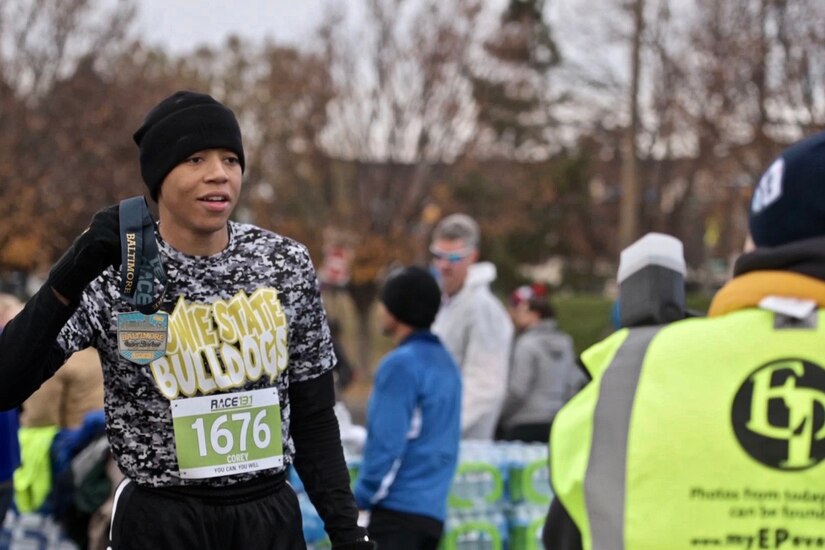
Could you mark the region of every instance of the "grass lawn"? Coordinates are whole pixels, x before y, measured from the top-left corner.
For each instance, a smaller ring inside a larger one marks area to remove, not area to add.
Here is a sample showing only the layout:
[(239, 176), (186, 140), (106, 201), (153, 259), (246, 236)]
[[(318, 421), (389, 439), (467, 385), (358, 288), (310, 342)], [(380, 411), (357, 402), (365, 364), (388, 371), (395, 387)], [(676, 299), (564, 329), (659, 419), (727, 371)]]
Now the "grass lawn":
[[(613, 301), (598, 295), (574, 295), (576, 296), (557, 298), (554, 303), (560, 328), (568, 333), (573, 337), (577, 353), (580, 353), (595, 343), (605, 338), (615, 330), (611, 321), (611, 309), (613, 305)], [(688, 295), (687, 304), (690, 310), (698, 313), (705, 314), (709, 306), (711, 297), (703, 295)]]

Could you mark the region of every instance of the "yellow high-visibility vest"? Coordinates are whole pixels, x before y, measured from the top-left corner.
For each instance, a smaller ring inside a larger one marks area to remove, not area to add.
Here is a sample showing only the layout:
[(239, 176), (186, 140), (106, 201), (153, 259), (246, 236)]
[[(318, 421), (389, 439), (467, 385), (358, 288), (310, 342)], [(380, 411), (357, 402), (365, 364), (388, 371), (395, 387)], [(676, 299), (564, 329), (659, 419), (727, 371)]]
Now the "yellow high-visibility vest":
[(779, 315), (753, 307), (713, 318), (690, 319), (662, 327), (623, 329), (586, 351), (581, 358), (594, 379), (556, 415), (550, 442), (551, 478), (555, 492), (582, 533), (583, 548), (597, 550), (694, 550), (698, 548), (825, 548), (825, 309), (816, 313), (806, 322), (783, 327)]

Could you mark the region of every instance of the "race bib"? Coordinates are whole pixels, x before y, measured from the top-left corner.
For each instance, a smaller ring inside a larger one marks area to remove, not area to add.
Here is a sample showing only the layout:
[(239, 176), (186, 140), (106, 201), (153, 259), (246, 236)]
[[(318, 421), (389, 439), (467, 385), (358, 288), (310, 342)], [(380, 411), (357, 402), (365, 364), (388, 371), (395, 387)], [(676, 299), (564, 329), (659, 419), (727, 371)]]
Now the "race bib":
[(192, 479), (209, 478), (279, 467), (283, 466), (280, 407), (278, 393), (276, 387), (252, 391), (173, 400), (171, 404), (176, 448), (180, 474), (182, 478)]

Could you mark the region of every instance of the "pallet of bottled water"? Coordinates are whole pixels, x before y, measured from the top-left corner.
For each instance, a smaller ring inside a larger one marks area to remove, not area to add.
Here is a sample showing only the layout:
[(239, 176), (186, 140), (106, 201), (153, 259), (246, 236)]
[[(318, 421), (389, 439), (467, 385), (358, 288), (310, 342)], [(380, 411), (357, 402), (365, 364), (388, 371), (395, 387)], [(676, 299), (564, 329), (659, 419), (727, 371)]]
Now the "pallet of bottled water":
[[(513, 442), (462, 441), (459, 462), (448, 500), (448, 516), (439, 550), (540, 550), (542, 546), (540, 539), (545, 517), (552, 497), (548, 474), (546, 445)], [(294, 469), (289, 469), (289, 480), (297, 492), (303, 520), (304, 535), (310, 550), (323, 550), (331, 548), (321, 519), (309, 500)], [(346, 458), (351, 477), (355, 479), (361, 463), (361, 455), (349, 452)]]
[(504, 468), (506, 469), (508, 498), (510, 503), (524, 503), (538, 505), (547, 509), (553, 496), (550, 484), (547, 445), (542, 444), (515, 442), (498, 443), (504, 455)]
[(440, 550), (541, 550), (541, 532), (552, 495), (549, 481), (546, 445), (514, 442), (462, 441), (459, 462), (448, 501), (450, 507)]
[(449, 509), (440, 547), (441, 550), (502, 550), (507, 548), (509, 529), (505, 508), (498, 506), (489, 506), (472, 509)]
[(10, 510), (0, 526), (0, 550), (78, 550), (76, 545), (65, 536), (61, 528), (51, 517), (39, 514), (28, 514), (18, 515)]
[(512, 504), (508, 512), (508, 526), (509, 530), (508, 545), (509, 550), (543, 550), (541, 536), (545, 521), (548, 507), (528, 503)]

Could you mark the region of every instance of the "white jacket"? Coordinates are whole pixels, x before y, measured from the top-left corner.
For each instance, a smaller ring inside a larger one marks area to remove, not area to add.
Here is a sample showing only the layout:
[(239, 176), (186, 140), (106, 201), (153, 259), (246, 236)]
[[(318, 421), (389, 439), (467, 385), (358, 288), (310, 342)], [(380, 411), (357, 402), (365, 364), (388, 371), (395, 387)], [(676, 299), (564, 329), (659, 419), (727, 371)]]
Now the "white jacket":
[(451, 297), (445, 296), (432, 329), (442, 340), (457, 362), (462, 372), (463, 388), (462, 417), (462, 437), (466, 439), (492, 439), (507, 389), (509, 355), (514, 331), (512, 321), (502, 304), (492, 293), (488, 285), (497, 278), (495, 266), (488, 262), (480, 262), (470, 266), (464, 285), (458, 293)]

